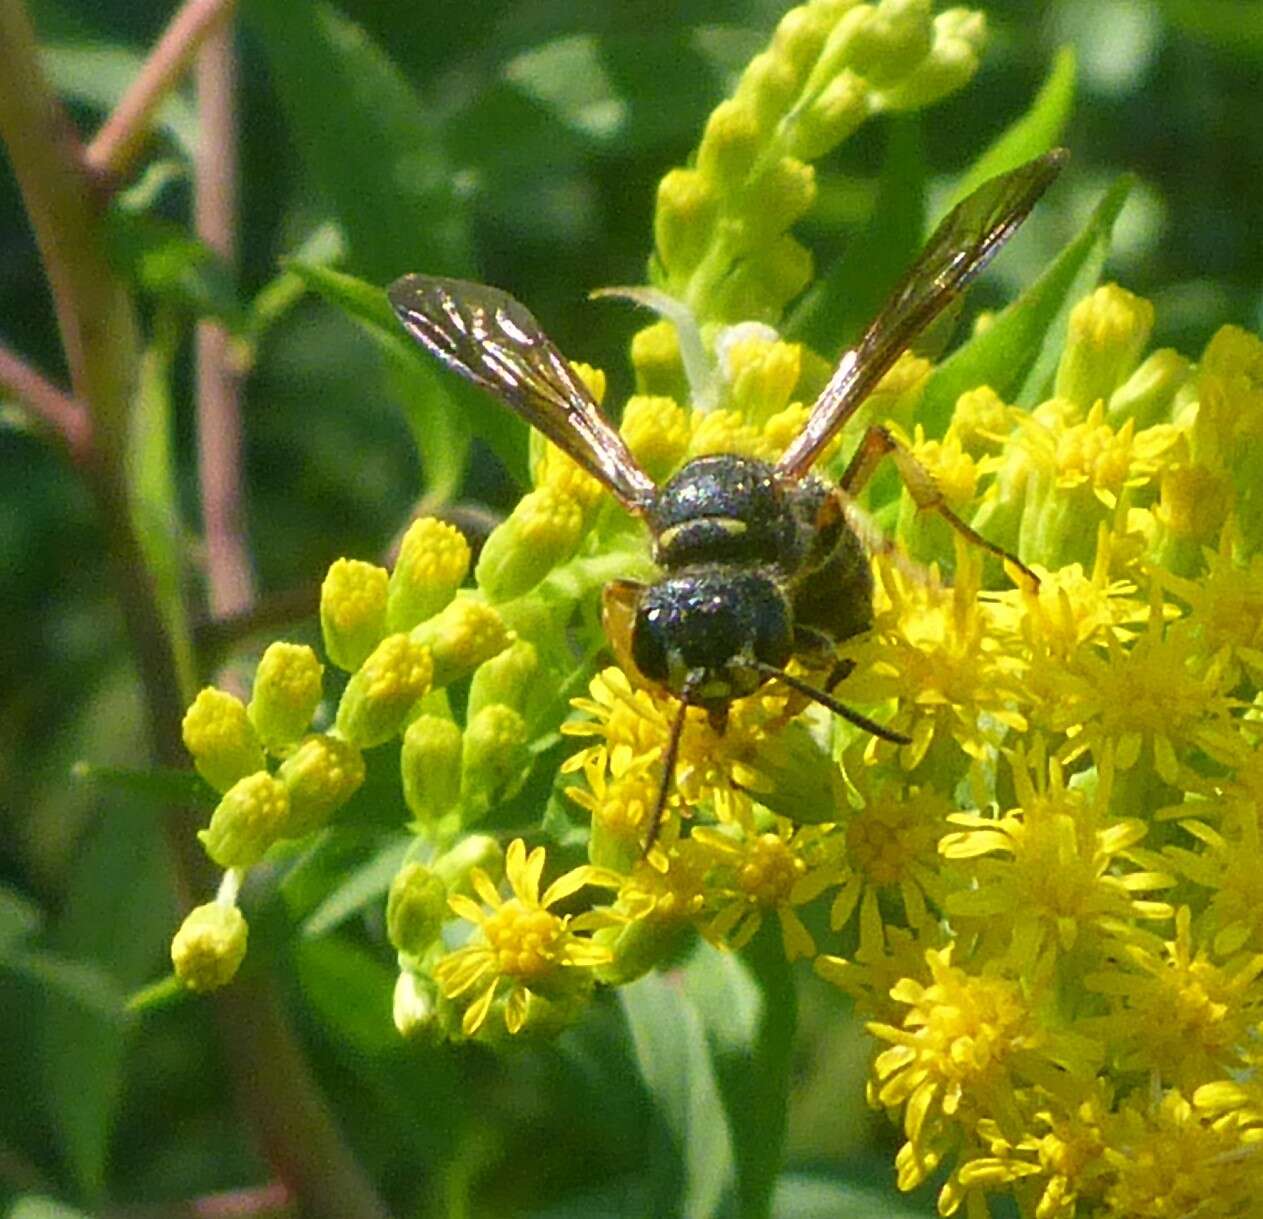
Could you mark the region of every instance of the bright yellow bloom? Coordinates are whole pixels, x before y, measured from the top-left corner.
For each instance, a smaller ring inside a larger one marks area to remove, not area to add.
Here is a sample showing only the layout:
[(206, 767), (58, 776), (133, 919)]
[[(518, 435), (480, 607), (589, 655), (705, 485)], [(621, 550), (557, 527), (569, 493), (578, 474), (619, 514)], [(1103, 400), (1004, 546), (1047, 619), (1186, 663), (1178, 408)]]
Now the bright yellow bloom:
[(462, 1018), (462, 1032), (471, 1037), (484, 1027), (498, 994), (502, 996), (504, 1029), (512, 1035), (521, 1032), (531, 1017), (532, 1000), (538, 995), (547, 999), (570, 998), (591, 988), (591, 969), (609, 962), (612, 953), (583, 933), (611, 923), (610, 916), (595, 912), (575, 916), (554, 914), (549, 908), (589, 885), (617, 886), (617, 878), (590, 866), (577, 867), (557, 879), (540, 895), (540, 883), (545, 863), (544, 847), (527, 852), (522, 839), (515, 839), (506, 851), (506, 876), (512, 895), (505, 899), (482, 869), (474, 869), (470, 877), (481, 903), (458, 893), (448, 900), (453, 911), (476, 928), (469, 943), (440, 959), (433, 974), (447, 1000), (472, 995)]

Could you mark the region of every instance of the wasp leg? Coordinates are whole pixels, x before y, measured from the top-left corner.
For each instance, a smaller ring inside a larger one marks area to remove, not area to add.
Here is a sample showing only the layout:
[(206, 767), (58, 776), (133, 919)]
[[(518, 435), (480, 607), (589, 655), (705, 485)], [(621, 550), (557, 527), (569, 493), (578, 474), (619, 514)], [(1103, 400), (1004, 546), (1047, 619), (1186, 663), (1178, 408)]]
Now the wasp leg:
[(1039, 577), (1015, 555), (985, 538), (964, 521), (949, 507), (928, 470), (881, 425), (870, 425), (838, 484), (846, 492), (854, 496), (869, 481), (881, 459), (892, 456), (902, 480), (918, 509), (934, 511), (965, 539), (1020, 571), (1035, 587), (1039, 586)]

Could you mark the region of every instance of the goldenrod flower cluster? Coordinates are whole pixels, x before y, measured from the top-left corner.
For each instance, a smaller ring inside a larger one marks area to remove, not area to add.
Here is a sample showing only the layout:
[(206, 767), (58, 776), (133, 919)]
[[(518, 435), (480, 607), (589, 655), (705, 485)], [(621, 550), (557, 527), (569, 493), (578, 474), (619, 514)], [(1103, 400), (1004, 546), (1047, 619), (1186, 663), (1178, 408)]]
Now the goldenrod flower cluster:
[[(736, 950), (769, 925), (785, 949), (851, 997), (874, 1040), (869, 1099), (902, 1128), (898, 1183), (909, 1190), (936, 1176), (941, 1213), (981, 1216), (1000, 1194), (1036, 1218), (1248, 1215), (1263, 1195), (1263, 715), (1263, 340), (1229, 325), (1193, 359), (1150, 347), (1153, 306), (1110, 284), (1075, 305), (1046, 400), (1022, 410), (983, 384), (960, 396), (942, 435), (926, 436), (915, 415), (932, 366), (905, 354), (835, 446), (848, 453), (865, 422), (880, 418), (931, 475), (954, 513), (1038, 574), (1037, 587), (880, 482), (863, 533), (894, 539), (876, 550), (874, 628), (842, 645), (844, 700), (908, 738), (903, 746), (873, 738), (774, 683), (734, 704), (723, 732), (698, 708), (687, 713), (672, 774), (663, 773), (675, 701), (604, 660), (596, 605), (607, 580), (652, 576), (644, 534), (566, 455), (533, 438), (533, 487), (487, 542), (467, 584), (470, 556), (458, 534), (433, 519), (414, 524), (392, 569), (340, 559), (327, 576), (320, 610), (327, 659), (350, 675), (334, 708), (312, 651), (277, 643), (262, 658), (249, 704), (222, 690), (204, 690), (187, 714), (185, 738), (199, 771), (223, 796), (202, 841), (232, 877), (342, 814), (364, 777), (363, 750), (399, 751), (398, 818), (416, 837), (389, 895), (386, 925), (400, 964), (393, 1016), (401, 1032), (507, 1042), (554, 1033), (585, 1012), (596, 984), (622, 985), (665, 962), (689, 933)], [(812, 202), (811, 161), (878, 110), (924, 104), (966, 80), (974, 65), (982, 18), (906, 0), (815, 0), (792, 11), (709, 124), (693, 167), (668, 174), (658, 195), (656, 288), (675, 310), (632, 344), (640, 391), (623, 406), (621, 432), (645, 470), (662, 479), (694, 455), (732, 452), (774, 459), (800, 430), (827, 368), (769, 326), (810, 275), (810, 261), (786, 229)], [(195, 911), (173, 948), (178, 972), (195, 988), (226, 982), (245, 948), (228, 887), (211, 915)], [(573, 865), (547, 884), (545, 848), (527, 845), (507, 809), (559, 730), (578, 742), (535, 809)], [(642, 849), (664, 789), (666, 817), (651, 851)], [(599, 401), (604, 376), (576, 366)]]

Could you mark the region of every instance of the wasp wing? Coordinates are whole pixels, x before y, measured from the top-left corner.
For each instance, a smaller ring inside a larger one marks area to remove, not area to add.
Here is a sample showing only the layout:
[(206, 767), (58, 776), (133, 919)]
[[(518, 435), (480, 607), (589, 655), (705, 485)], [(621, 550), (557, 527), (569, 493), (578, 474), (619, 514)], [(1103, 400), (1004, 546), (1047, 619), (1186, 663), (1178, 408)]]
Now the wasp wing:
[(590, 393), (530, 312), (513, 297), (497, 289), (456, 279), (410, 274), (394, 282), (388, 289), (389, 301), (408, 332), (440, 362), (505, 403), (606, 486), (627, 509), (640, 512), (657, 489), (611, 424), (604, 418)]
[(923, 250), (854, 348), (847, 351), (818, 399), (805, 426), (780, 459), (777, 470), (794, 478), (806, 473), (829, 442), (871, 392), (899, 356), (934, 319), (960, 298), (961, 293), (1012, 235), (1069, 158), (1065, 149), (1055, 149), (1009, 172), (990, 179), (957, 205), (937, 227)]

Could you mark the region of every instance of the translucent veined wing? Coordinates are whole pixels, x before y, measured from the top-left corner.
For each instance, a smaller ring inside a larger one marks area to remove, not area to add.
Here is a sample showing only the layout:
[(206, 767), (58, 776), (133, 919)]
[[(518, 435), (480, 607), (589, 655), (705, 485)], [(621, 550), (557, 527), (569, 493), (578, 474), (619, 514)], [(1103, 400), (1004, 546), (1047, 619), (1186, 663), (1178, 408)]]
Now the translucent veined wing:
[(505, 403), (599, 480), (628, 509), (639, 513), (656, 491), (655, 483), (637, 462), (618, 433), (602, 415), (589, 391), (523, 304), (499, 289), (455, 279), (409, 274), (394, 282), (388, 289), (389, 301), (408, 332), (443, 364)]
[(806, 473), (824, 448), (912, 341), (959, 297), (1021, 223), (1069, 158), (1066, 149), (1055, 149), (1021, 166), (987, 181), (953, 209), (937, 227), (921, 253), (854, 348), (847, 351), (817, 401), (804, 428), (781, 457), (777, 469), (794, 478)]

